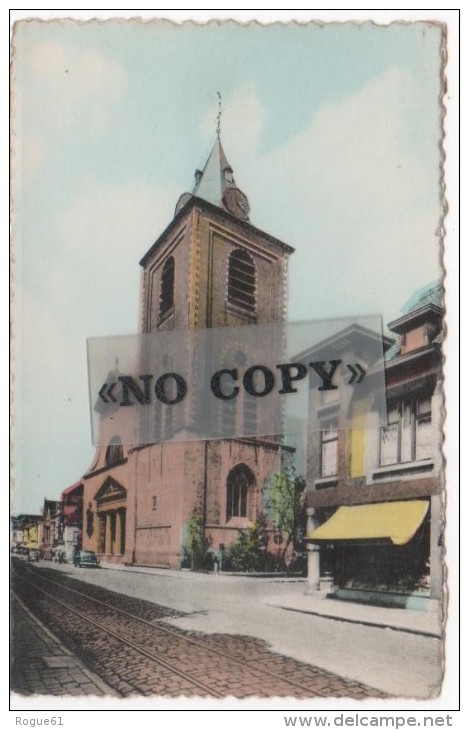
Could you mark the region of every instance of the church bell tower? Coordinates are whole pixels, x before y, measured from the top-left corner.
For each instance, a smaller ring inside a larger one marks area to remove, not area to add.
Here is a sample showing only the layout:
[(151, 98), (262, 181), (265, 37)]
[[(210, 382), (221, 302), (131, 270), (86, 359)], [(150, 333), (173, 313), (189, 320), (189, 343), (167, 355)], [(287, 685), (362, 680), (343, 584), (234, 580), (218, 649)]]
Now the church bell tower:
[[(168, 567), (181, 567), (186, 559), (184, 541), (190, 521), (196, 518), (214, 552), (221, 551), (264, 510), (263, 486), (294, 450), (274, 435), (236, 436), (240, 433), (257, 434), (256, 398), (245, 397), (224, 404), (223, 412), (215, 409), (213, 417), (223, 424), (223, 437), (211, 439), (166, 439), (165, 435), (184, 428), (174, 421), (171, 406), (159, 410), (155, 418), (157, 438), (124, 451), (111, 437), (108, 449), (99, 449), (95, 462), (85, 476), (84, 501), (89, 511), (89, 532), (84, 537), (84, 545), (113, 561)], [(233, 171), (224, 152), (219, 131), (203, 170), (196, 170), (193, 192), (181, 194), (172, 220), (141, 260), (142, 271), (141, 332), (146, 333), (285, 322), (287, 269), (291, 247), (251, 224), (249, 200), (236, 184)], [(236, 334), (223, 356), (235, 364), (243, 364)], [(167, 353), (160, 352), (163, 366)]]
[(148, 333), (171, 330), (282, 322), (285, 318), (288, 257), (295, 249), (257, 228), (249, 220), (250, 206), (246, 196), (237, 186), (218, 133), (214, 145), (202, 171), (196, 170), (194, 187), (192, 193), (183, 193), (177, 203), (173, 220), (140, 261), (143, 271), (141, 332)]

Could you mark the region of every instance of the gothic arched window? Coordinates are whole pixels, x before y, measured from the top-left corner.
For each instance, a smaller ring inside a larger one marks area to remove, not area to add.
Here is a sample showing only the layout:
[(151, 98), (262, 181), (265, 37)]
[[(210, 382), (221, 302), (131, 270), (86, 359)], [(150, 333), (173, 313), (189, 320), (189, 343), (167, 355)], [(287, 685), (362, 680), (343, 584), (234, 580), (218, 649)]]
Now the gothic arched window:
[(161, 276), (161, 285), (159, 307), (159, 314), (160, 318), (165, 316), (170, 311), (174, 305), (174, 287), (175, 265), (174, 259), (171, 255), (164, 263)]
[(253, 472), (244, 464), (237, 464), (229, 473), (227, 479), (227, 496), (226, 519), (228, 520), (232, 517), (247, 517), (248, 507), (248, 496), (249, 490), (255, 483), (255, 478)]
[(121, 463), (124, 459), (123, 448), (119, 437), (113, 437), (110, 442), (106, 450), (105, 459), (105, 463), (107, 467), (110, 467), (117, 464)]
[(255, 292), (255, 266), (252, 257), (245, 251), (238, 249), (230, 253), (228, 272), (228, 301), (234, 305), (255, 314), (256, 305)]

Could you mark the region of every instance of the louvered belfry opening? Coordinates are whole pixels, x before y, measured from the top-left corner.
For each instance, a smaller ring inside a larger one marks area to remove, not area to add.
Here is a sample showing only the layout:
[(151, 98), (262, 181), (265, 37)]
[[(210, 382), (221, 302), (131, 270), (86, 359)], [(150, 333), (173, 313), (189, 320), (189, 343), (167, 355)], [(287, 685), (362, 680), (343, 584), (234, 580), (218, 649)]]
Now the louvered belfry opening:
[(242, 308), (254, 314), (256, 307), (255, 292), (255, 266), (252, 257), (246, 252), (242, 250), (236, 250), (231, 253), (229, 260), (228, 285), (228, 301), (235, 306)]
[(174, 304), (174, 281), (175, 265), (174, 258), (171, 256), (166, 260), (162, 270), (161, 281), (160, 306), (160, 318), (165, 316), (170, 311)]

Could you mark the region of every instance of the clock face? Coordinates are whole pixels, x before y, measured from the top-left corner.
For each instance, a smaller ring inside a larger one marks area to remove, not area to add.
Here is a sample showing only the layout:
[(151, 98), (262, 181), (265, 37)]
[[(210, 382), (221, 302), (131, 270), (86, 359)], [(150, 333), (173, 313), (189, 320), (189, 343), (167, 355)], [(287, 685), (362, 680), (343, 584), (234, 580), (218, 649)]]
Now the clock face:
[(240, 189), (235, 187), (230, 187), (225, 192), (223, 196), (223, 203), (226, 209), (233, 215), (244, 220), (248, 220), (250, 209), (248, 199)]
[(191, 193), (183, 193), (180, 197), (176, 205), (175, 212), (175, 217), (186, 204), (193, 196)]

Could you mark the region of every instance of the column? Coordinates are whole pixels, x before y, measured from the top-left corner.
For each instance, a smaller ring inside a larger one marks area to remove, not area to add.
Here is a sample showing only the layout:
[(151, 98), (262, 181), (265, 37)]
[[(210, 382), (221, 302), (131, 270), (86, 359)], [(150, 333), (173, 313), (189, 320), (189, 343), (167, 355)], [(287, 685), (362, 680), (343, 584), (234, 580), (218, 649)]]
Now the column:
[(122, 555), (125, 553), (125, 510), (123, 509), (117, 512), (118, 525), (117, 526), (117, 552)]
[(107, 555), (111, 553), (111, 517), (110, 512), (105, 512), (105, 547), (104, 551)]
[[(309, 594), (319, 590), (320, 586), (320, 547), (311, 543), (307, 543), (307, 588), (306, 593)], [(309, 507), (306, 509), (307, 517), (307, 536), (317, 527), (317, 522), (314, 517), (314, 508)]]
[(112, 547), (112, 552), (117, 555), (121, 555), (121, 531), (122, 527), (120, 511), (115, 512), (113, 517), (114, 521), (114, 543)]
[(115, 511), (110, 511), (111, 537), (111, 551), (110, 549), (111, 554), (115, 554), (117, 551), (116, 549), (117, 545), (116, 524), (117, 520)]
[(443, 579), (443, 552), (441, 543), (442, 537), (442, 504), (440, 495), (433, 495), (431, 498), (430, 547), (430, 609), (436, 611), (440, 609), (440, 603), (442, 599)]

